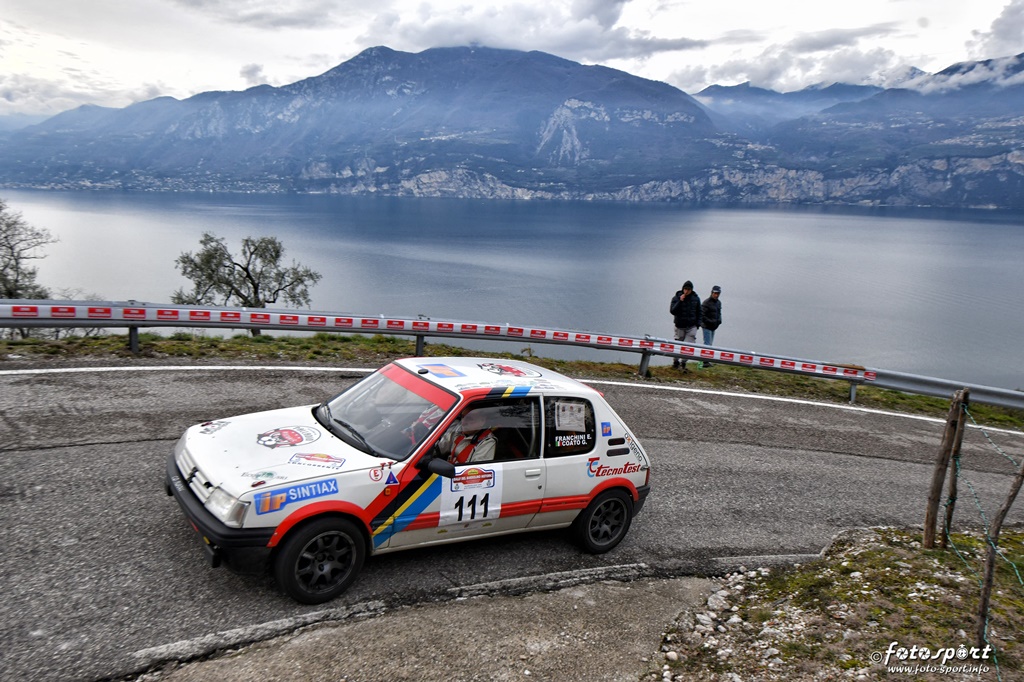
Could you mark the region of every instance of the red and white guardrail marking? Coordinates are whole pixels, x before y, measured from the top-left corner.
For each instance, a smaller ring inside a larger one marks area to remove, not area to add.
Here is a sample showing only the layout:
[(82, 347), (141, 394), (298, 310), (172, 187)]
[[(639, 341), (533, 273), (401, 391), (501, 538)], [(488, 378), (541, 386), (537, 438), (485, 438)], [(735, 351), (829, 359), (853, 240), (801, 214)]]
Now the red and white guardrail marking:
[(110, 326), (252, 327), (283, 330), (301, 330), (467, 337), (479, 336), (601, 348), (683, 357), (703, 361), (715, 361), (848, 380), (875, 381), (877, 372), (861, 368), (790, 359), (689, 345), (662, 340), (535, 327), (393, 317), (379, 317), (241, 308), (237, 309), (82, 302), (39, 302), (23, 303), (5, 302), (0, 305), (0, 326), (17, 327), (19, 323), (40, 326), (51, 319), (55, 326), (102, 326), (103, 321)]

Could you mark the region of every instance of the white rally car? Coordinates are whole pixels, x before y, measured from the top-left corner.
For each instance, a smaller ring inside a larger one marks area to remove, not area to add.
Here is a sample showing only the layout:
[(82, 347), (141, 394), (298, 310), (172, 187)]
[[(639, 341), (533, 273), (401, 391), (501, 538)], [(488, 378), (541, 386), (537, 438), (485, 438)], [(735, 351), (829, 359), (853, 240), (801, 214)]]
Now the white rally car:
[(342, 593), (358, 575), (366, 555), (500, 534), (571, 527), (578, 542), (590, 553), (608, 552), (622, 540), (649, 493), (650, 461), (637, 439), (597, 391), (560, 374), (524, 362), (471, 358), (409, 358), (389, 364), (322, 404), (282, 409), (204, 422), (186, 430), (167, 463), (167, 487), (204, 541), (210, 562), (240, 568), (254, 561), (270, 568), (282, 590), (302, 603), (322, 603)]

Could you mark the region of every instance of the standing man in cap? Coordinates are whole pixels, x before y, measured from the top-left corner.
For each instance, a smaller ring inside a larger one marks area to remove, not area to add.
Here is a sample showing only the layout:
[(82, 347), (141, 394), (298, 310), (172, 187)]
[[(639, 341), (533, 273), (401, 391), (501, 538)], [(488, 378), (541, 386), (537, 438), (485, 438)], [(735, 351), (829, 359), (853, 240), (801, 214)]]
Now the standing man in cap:
[[(719, 285), (714, 285), (711, 291), (710, 297), (704, 300), (701, 307), (702, 319), (703, 342), (705, 346), (712, 346), (716, 329), (722, 324), (722, 306), (720, 300), (721, 289)], [(711, 362), (701, 362), (698, 367), (704, 368), (713, 366)]]
[[(670, 307), (670, 311), (674, 318), (675, 334), (675, 340), (687, 343), (696, 343), (696, 333), (701, 324), (701, 302), (698, 296), (694, 293), (692, 281), (687, 280), (682, 287), (673, 297)], [(672, 366), (686, 373), (686, 359), (676, 358)]]

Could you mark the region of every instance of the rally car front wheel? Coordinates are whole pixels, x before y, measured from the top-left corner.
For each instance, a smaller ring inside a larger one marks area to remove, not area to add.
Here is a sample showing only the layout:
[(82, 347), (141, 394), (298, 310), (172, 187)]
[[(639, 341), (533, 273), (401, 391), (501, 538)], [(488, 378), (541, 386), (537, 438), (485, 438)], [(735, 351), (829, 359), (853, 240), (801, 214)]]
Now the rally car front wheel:
[(354, 581), (361, 569), (365, 559), (366, 549), (361, 533), (351, 521), (338, 518), (327, 518), (313, 521), (295, 531), (287, 537), (279, 549), (274, 566), (275, 578), (280, 588), (293, 599), (306, 604), (319, 604), (337, 597)]
[(576, 519), (573, 529), (578, 543), (588, 552), (596, 554), (607, 552), (615, 547), (625, 536), (631, 524), (633, 509), (632, 501), (626, 492), (619, 490), (609, 490), (597, 496)]

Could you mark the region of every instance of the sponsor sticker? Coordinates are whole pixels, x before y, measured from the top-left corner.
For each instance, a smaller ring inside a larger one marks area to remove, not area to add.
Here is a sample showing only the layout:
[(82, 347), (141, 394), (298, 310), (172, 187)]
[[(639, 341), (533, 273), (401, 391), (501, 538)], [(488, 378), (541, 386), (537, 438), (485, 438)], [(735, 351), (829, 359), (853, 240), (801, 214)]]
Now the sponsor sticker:
[[(243, 473), (241, 477), (254, 479), (257, 482), (265, 483), (273, 481), (280, 481), (287, 480), (287, 477), (280, 474), (272, 470), (257, 470)], [(255, 481), (253, 485), (255, 486)]]
[(627, 434), (626, 440), (633, 455), (637, 462), (644, 468), (648, 466), (648, 463), (646, 457), (632, 437)]
[(612, 428), (610, 422), (602, 422), (601, 427), (602, 437), (612, 437)]
[(476, 467), (469, 467), (458, 473), (451, 481), (451, 490), (454, 492), (470, 489), (494, 487), (496, 479), (495, 472), (492, 470), (483, 469)]
[(588, 460), (587, 469), (587, 473), (588, 477), (605, 477), (617, 475), (624, 475), (634, 473), (641, 470), (640, 464), (628, 462), (616, 467), (600, 464), (600, 457), (593, 457)]
[(257, 443), (272, 449), (283, 447), (292, 447), (304, 445), (319, 439), (320, 433), (317, 429), (306, 426), (288, 426), (264, 432), (257, 436)]
[(458, 371), (453, 368), (443, 364), (422, 364), (417, 366), (421, 369), (426, 369), (431, 375), (444, 378), (452, 378), (465, 376), (464, 374)]
[(279, 511), (290, 504), (328, 495), (338, 494), (339, 490), (337, 479), (328, 479), (257, 493), (254, 497), (256, 513), (260, 515)]
[(201, 428), (199, 432), (204, 435), (210, 435), (229, 425), (230, 421), (218, 420), (216, 421), (208, 421), (201, 424)]
[(338, 469), (342, 468), (346, 460), (344, 458), (322, 453), (297, 453), (290, 458), (289, 463), (331, 469)]
[(541, 373), (533, 370), (520, 368), (498, 363), (482, 363), (477, 365), (482, 369), (489, 372), (504, 376), (526, 377), (535, 378), (542, 377)]

